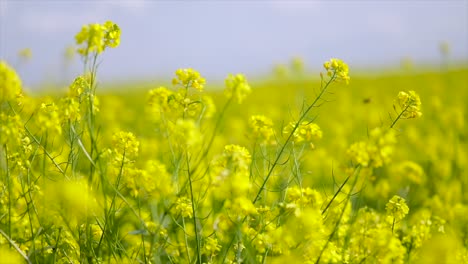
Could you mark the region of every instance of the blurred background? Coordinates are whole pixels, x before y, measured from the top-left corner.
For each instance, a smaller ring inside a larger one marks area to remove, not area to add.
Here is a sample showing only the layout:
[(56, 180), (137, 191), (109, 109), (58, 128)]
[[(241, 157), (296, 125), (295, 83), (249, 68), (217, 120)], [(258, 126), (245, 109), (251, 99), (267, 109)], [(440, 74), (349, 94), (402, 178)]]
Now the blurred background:
[(363, 73), (406, 67), (436, 67), (445, 61), (454, 65), (466, 63), (468, 56), (468, 1), (232, 1), (26, 1), (0, 0), (0, 59), (6, 60), (17, 69), (26, 85), (34, 88), (42, 85), (68, 83), (82, 70), (80, 59), (69, 52), (74, 43), (74, 37), (84, 24), (99, 23), (111, 20), (120, 25), (122, 32), (120, 47), (105, 52), (101, 58), (99, 74), (102, 81), (115, 83), (142, 80), (169, 79), (177, 68), (191, 67), (196, 69), (211, 82), (222, 81), (228, 73), (242, 72), (251, 77), (265, 77), (281, 64), (289, 64), (293, 58), (301, 58), (308, 70), (320, 70), (323, 62), (332, 57), (341, 58), (350, 65), (351, 71)]

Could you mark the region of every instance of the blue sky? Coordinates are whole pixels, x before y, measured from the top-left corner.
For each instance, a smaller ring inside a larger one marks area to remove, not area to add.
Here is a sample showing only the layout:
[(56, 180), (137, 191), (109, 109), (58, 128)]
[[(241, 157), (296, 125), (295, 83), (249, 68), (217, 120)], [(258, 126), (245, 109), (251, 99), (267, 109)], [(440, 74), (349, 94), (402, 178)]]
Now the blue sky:
[[(416, 63), (439, 62), (441, 58), (439, 47), (440, 42), (450, 43), (452, 60), (468, 60), (468, 1), (254, 1), (47, 1), (28, 1), (0, 0), (0, 58), (16, 66), (26, 85), (36, 85), (47, 80), (68, 80), (80, 72), (80, 62), (77, 58), (73, 66), (65, 72), (63, 68), (63, 54), (65, 47), (74, 43), (74, 36), (84, 23), (100, 23), (111, 20), (120, 25), (122, 32), (120, 48), (108, 50), (101, 59), (100, 74), (103, 80), (116, 82), (142, 78), (148, 79), (169, 78), (177, 68), (192, 67), (201, 72), (207, 79), (221, 80), (229, 73), (241, 72), (254, 76), (269, 73), (275, 63), (287, 63), (294, 56), (302, 57), (309, 68), (320, 68), (323, 61), (337, 56), (350, 64), (351, 69), (399, 65), (402, 58), (409, 57)], [(33, 50), (33, 59), (26, 64), (18, 62), (17, 51), (27, 47)]]

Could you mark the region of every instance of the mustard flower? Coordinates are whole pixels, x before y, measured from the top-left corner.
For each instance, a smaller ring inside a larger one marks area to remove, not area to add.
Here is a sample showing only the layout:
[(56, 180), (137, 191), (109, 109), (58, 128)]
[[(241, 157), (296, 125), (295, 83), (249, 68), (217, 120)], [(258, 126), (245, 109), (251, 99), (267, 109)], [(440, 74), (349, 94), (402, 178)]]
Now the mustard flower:
[(417, 92), (412, 91), (404, 92), (405, 91), (400, 91), (397, 96), (395, 100), (394, 106), (395, 110), (400, 111), (400, 117), (403, 118), (407, 119), (420, 117), (422, 116), (421, 107), (421, 101), (419, 95), (415, 93)]
[(381, 128), (376, 128), (371, 130), (369, 134), (369, 139), (366, 141), (362, 141), (354, 143), (348, 148), (347, 153), (354, 163), (360, 165), (364, 167), (377, 168), (382, 166), (390, 161), (392, 155), (394, 150), (394, 146), (396, 142), (396, 136), (394, 130), (384, 130)]
[(137, 140), (133, 133), (129, 132), (119, 131), (113, 135), (112, 141), (113, 147), (113, 152), (117, 155), (116, 159), (117, 158), (120, 160), (121, 157), (125, 157), (125, 159), (127, 159), (131, 160), (137, 157), (138, 156), (139, 148), (140, 143)]
[(389, 216), (397, 222), (401, 221), (408, 213), (409, 212), (409, 208), (406, 203), (404, 198), (401, 197), (397, 195), (394, 195), (389, 201), (386, 205), (387, 216)]
[(18, 97), (21, 93), (21, 80), (15, 70), (11, 67), (3, 60), (0, 63), (0, 101), (7, 101), (12, 100)]
[(224, 200), (233, 197), (237, 197), (248, 194), (247, 193), (252, 186), (249, 178), (250, 172), (249, 172), (251, 160), (251, 156), (246, 148), (236, 145), (227, 145), (224, 149), (224, 153), (216, 158), (213, 163), (210, 170), (213, 179), (214, 193), (213, 191), (214, 197), (220, 200)]
[(327, 71), (327, 75), (331, 77), (335, 76), (336, 80), (340, 81), (344, 81), (347, 85), (348, 84), (350, 79), (349, 74), (349, 70), (348, 65), (341, 60), (336, 58), (333, 58), (328, 61), (325, 62), (323, 66)]
[(198, 126), (193, 119), (177, 119), (175, 123), (169, 123), (169, 130), (174, 138), (173, 142), (177, 143), (182, 148), (192, 147), (200, 143), (202, 139), (202, 135)]
[(75, 100), (74, 98), (66, 97), (60, 100), (59, 108), (61, 112), (60, 116), (63, 122), (64, 121), (78, 121), (78, 123), (81, 119), (81, 112), (80, 105), (79, 101)]
[(79, 77), (75, 78), (71, 85), (69, 87), (69, 96), (72, 97), (80, 98), (83, 93), (91, 88), (89, 78), (88, 78), (85, 76), (77, 76)]
[[(323, 134), (320, 128), (317, 124), (310, 122), (306, 121), (302, 121), (298, 126), (294, 132), (293, 137), (293, 139), (295, 143), (306, 142), (310, 142), (315, 139), (321, 139)], [(288, 126), (287, 126), (283, 129), (283, 133), (287, 135), (291, 133), (296, 125), (296, 123), (294, 122), (290, 122)]]
[(39, 110), (38, 109), (37, 122), (39, 127), (42, 133), (43, 132), (49, 131), (54, 134), (56, 133), (61, 135), (62, 131), (61, 122), (60, 110), (54, 102), (47, 102), (41, 104)]
[(288, 201), (297, 205), (300, 207), (304, 207), (310, 205), (311, 205), (315, 208), (319, 208), (322, 206), (323, 200), (322, 196), (318, 191), (311, 189), (308, 187), (304, 188), (300, 188), (296, 186), (290, 187), (287, 193)]
[(432, 223), (430, 219), (421, 219), (421, 220), (417, 222), (417, 224), (412, 226), (411, 229), (403, 239), (403, 243), (411, 247), (416, 249), (421, 247), (425, 241), (429, 239), (431, 236), (431, 229)]
[(248, 171), (249, 169), (250, 164), (251, 160), (251, 156), (248, 150), (244, 147), (236, 145), (226, 145), (224, 149), (224, 154), (223, 156), (226, 160), (227, 164), (232, 164), (229, 166), (233, 166), (236, 171)]
[(121, 32), (119, 26), (111, 21), (108, 21), (103, 24), (94, 24), (84, 25), (79, 33), (75, 37), (76, 43), (79, 45), (83, 45), (77, 50), (82, 56), (87, 57), (91, 53), (99, 54), (103, 52), (107, 47), (113, 48), (117, 47), (120, 43), (120, 38)]
[(239, 219), (246, 216), (259, 214), (258, 213), (256, 208), (253, 204), (252, 201), (244, 196), (240, 196), (240, 197), (235, 198), (232, 200), (228, 200), (224, 203), (226, 208), (231, 214)]
[(400, 175), (402, 177), (407, 179), (412, 182), (416, 184), (420, 184), (424, 183), (426, 179), (425, 175), (424, 170), (420, 165), (414, 162), (410, 161), (404, 161), (396, 166), (395, 171), (395, 173)]
[(8, 115), (2, 112), (0, 112), (0, 145), (3, 145), (7, 143), (12, 141), (17, 143), (18, 136), (22, 133), (23, 129), (23, 125), (21, 119), (19, 115)]
[(204, 105), (203, 112), (203, 116), (206, 118), (212, 118), (216, 111), (216, 106), (214, 102), (212, 97), (208, 96), (203, 96), (202, 99), (203, 107)]
[(163, 112), (169, 110), (170, 106), (169, 101), (171, 97), (173, 94), (173, 92), (164, 87), (159, 87), (157, 88), (149, 91), (148, 96), (147, 102), (150, 108), (153, 112), (158, 113)]
[(176, 70), (176, 76), (172, 81), (173, 85), (177, 85), (179, 84), (187, 88), (193, 88), (199, 91), (203, 91), (204, 85), (206, 84), (206, 80), (200, 75), (200, 73), (191, 68), (186, 68), (188, 69), (180, 69)]
[(233, 98), (238, 104), (242, 103), (246, 96), (251, 93), (251, 88), (243, 74), (238, 74), (234, 75), (230, 74), (225, 80), (226, 88), (224, 92), (227, 97), (229, 98)]
[(175, 209), (176, 213), (182, 215), (182, 217), (187, 217), (191, 218), (193, 217), (192, 204), (191, 200), (189, 198), (185, 197), (182, 197), (178, 198), (175, 204)]
[(254, 138), (258, 139), (262, 143), (269, 143), (274, 135), (273, 124), (272, 120), (262, 115), (255, 115), (250, 117), (250, 121), (249, 123), (251, 128), (253, 132)]
[(207, 237), (204, 244), (203, 251), (204, 253), (210, 256), (214, 256), (221, 250), (221, 246), (219, 244), (217, 239), (212, 237)]

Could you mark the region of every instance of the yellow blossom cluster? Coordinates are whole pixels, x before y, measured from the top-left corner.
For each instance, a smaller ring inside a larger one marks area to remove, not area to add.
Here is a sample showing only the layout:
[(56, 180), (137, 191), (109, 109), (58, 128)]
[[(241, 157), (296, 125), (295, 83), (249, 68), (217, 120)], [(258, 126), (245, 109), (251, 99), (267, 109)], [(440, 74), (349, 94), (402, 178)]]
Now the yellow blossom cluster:
[[(283, 133), (288, 135), (289, 134), (294, 130), (293, 137), (294, 142), (298, 143), (305, 142), (310, 142), (313, 140), (317, 139), (321, 139), (323, 134), (322, 131), (319, 126), (315, 123), (306, 121), (303, 121), (299, 124), (294, 123), (296, 122), (291, 122), (283, 129)], [(295, 130), (293, 129), (296, 128)]]
[(272, 143), (271, 141), (274, 135), (273, 123), (271, 119), (265, 116), (261, 115), (254, 115), (250, 117), (250, 122), (249, 124), (253, 132), (253, 134), (254, 138), (259, 140), (261, 143), (265, 143), (267, 144)]
[(400, 111), (401, 118), (407, 118), (405, 119), (421, 117), (422, 116), (421, 107), (421, 101), (419, 95), (414, 91), (407, 91), (409, 92), (400, 91), (397, 96), (395, 100), (394, 107), (398, 111)]
[(82, 46), (77, 50), (82, 56), (86, 57), (91, 54), (99, 54), (103, 52), (106, 48), (114, 48), (119, 46), (120, 42), (120, 38), (121, 32), (119, 26), (111, 21), (108, 21), (103, 24), (94, 23), (94, 24), (84, 25), (79, 33), (75, 37), (76, 43)]
[(21, 80), (15, 70), (4, 61), (2, 60), (0, 63), (0, 103), (4, 101), (14, 100), (21, 94), (22, 90), (21, 85), (22, 85)]
[(340, 81), (344, 81), (347, 85), (348, 84), (350, 79), (349, 74), (349, 70), (348, 65), (341, 60), (342, 59), (333, 58), (325, 62), (323, 66), (327, 71), (327, 75), (331, 77), (333, 77)]
[(201, 76), (199, 72), (191, 68), (186, 68), (188, 69), (180, 69), (176, 70), (176, 76), (172, 81), (173, 85), (175, 85), (179, 84), (186, 88), (193, 88), (199, 91), (203, 91), (206, 80)]
[(396, 143), (396, 136), (394, 130), (385, 130), (381, 128), (376, 128), (371, 130), (369, 134), (369, 139), (366, 141), (361, 141), (353, 144), (348, 148), (347, 153), (352, 160), (356, 165), (360, 165), (364, 167), (378, 168), (389, 162), (394, 151), (394, 146)]
[(224, 92), (227, 97), (230, 98), (234, 99), (238, 104), (242, 103), (247, 95), (251, 93), (251, 88), (247, 81), (245, 76), (242, 74), (237, 74), (235, 75), (229, 74), (225, 81), (226, 88)]

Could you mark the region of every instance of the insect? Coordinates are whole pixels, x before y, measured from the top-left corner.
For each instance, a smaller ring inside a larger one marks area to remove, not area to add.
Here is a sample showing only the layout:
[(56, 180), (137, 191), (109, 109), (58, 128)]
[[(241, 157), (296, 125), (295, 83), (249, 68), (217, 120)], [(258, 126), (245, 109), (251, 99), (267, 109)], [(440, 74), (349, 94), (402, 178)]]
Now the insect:
[(369, 96), (368, 98), (364, 98), (362, 102), (365, 104), (369, 104), (371, 102), (371, 98)]

